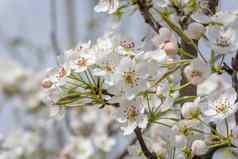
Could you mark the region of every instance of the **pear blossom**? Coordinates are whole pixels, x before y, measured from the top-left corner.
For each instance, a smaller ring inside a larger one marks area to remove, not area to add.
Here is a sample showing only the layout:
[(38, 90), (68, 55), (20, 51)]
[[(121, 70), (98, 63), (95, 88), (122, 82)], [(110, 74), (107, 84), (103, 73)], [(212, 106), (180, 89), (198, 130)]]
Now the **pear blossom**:
[(237, 157), (237, 150), (236, 148), (228, 147), (224, 147), (226, 148), (221, 148), (216, 151), (215, 152), (212, 157), (212, 159), (225, 159), (223, 158), (230, 159), (236, 159)]
[(150, 74), (149, 69), (147, 64), (145, 63), (140, 62), (138, 63), (132, 59), (128, 57), (124, 57), (126, 58), (121, 59), (120, 64), (119, 64), (116, 72), (114, 78), (115, 78), (117, 82), (115, 83), (116, 87), (114, 90), (115, 91), (124, 92), (127, 98), (130, 99), (134, 98), (137, 94), (138, 93), (146, 88), (146, 80), (149, 76)]
[(96, 57), (92, 49), (85, 47), (81, 46), (78, 48), (73, 49), (75, 50), (71, 50), (67, 51), (65, 56), (66, 56), (69, 61), (69, 67), (74, 71), (79, 73), (84, 71), (87, 70), (88, 67), (96, 63)]
[(236, 94), (234, 90), (230, 88), (226, 90), (221, 94), (217, 97), (216, 95), (216, 99), (209, 101), (208, 102), (208, 107), (205, 111), (204, 109), (204, 115), (205, 115), (210, 118), (208, 120), (217, 122), (226, 118), (230, 116), (235, 113), (238, 108), (236, 101)]
[(146, 128), (148, 121), (147, 117), (144, 111), (145, 110), (143, 104), (142, 106), (142, 102), (141, 98), (137, 98), (133, 100), (129, 100), (122, 98), (121, 100), (117, 99), (120, 103), (120, 107), (119, 109), (115, 111), (115, 115), (118, 121), (124, 125), (120, 128), (123, 130), (125, 136), (131, 134), (136, 127), (143, 128), (141, 129)]
[(208, 39), (212, 46), (212, 47), (217, 53), (222, 54), (234, 53), (238, 48), (238, 43), (237, 45), (238, 37), (238, 33), (235, 29), (235, 28), (230, 27), (216, 26), (209, 26), (207, 29), (206, 35)]
[[(66, 65), (62, 65), (58, 67), (50, 69), (47, 71), (46, 78), (42, 80), (42, 84), (43, 88), (46, 84), (47, 81), (48, 86), (53, 86), (51, 85), (56, 86), (60, 86), (65, 84), (67, 80), (67, 76), (69, 76), (71, 72), (71, 69), (65, 64)], [(50, 88), (52, 87), (48, 87)]]
[(189, 65), (185, 67), (184, 72), (185, 75), (189, 82), (190, 81), (193, 85), (197, 85), (201, 83), (207, 79), (210, 73), (210, 69), (208, 64), (202, 61), (201, 59), (197, 58), (192, 60), (191, 64), (189, 64)]
[[(73, 136), (61, 154), (62, 159), (69, 158), (91, 158), (97, 152), (109, 152), (118, 144), (115, 139), (122, 137), (116, 132), (121, 129), (124, 135), (131, 135), (135, 129), (143, 131), (140, 142), (134, 144), (128, 149), (129, 153), (125, 158), (145, 158), (144, 152), (139, 147), (143, 140), (150, 152), (156, 154), (157, 158), (166, 159), (172, 158), (181, 159), (191, 158), (207, 154), (211, 145), (227, 139), (235, 148), (226, 147), (234, 153), (237, 145), (237, 132), (234, 118), (234, 114), (238, 110), (236, 100), (237, 94), (233, 89), (227, 88), (221, 80), (213, 80), (212, 87), (208, 89), (204, 84), (213, 72), (210, 71), (210, 64), (200, 57), (184, 59), (186, 51), (182, 57), (177, 52), (181, 49), (185, 49), (181, 42), (185, 44), (193, 41), (196, 46), (206, 41), (210, 49), (219, 54), (231, 53), (238, 49), (237, 44), (236, 17), (225, 18), (226, 13), (219, 13), (212, 15), (205, 11), (206, 1), (200, 0), (190, 6), (195, 1), (179, 0), (175, 2), (165, 0), (157, 3), (153, 2), (145, 4), (145, 8), (141, 8), (140, 4), (135, 3), (138, 10), (149, 9), (153, 5), (149, 12), (151, 16), (156, 9), (162, 12), (167, 11), (169, 23), (164, 19), (158, 32), (153, 38), (148, 40), (152, 41), (154, 46), (147, 44), (147, 36), (139, 43), (123, 38), (117, 33), (115, 28), (96, 40), (94, 44), (90, 42), (81, 44), (75, 48), (65, 52), (65, 60), (56, 68), (51, 70), (41, 82), (46, 93), (45, 97), (50, 98), (51, 108), (56, 108), (57, 114), (66, 106), (77, 109), (69, 115), (65, 114), (67, 125)], [(95, 8), (95, 12), (107, 12), (111, 14), (116, 13), (120, 5), (118, 0), (100, 0)], [(182, 95), (184, 88), (190, 84), (199, 89), (198, 93)], [(215, 147), (213, 156), (221, 156), (220, 149)], [(182, 77), (186, 77), (188, 83), (181, 85)], [(184, 17), (179, 16), (175, 10), (182, 12)], [(207, 52), (198, 47), (198, 51)], [(190, 98), (194, 96), (195, 100), (191, 102)], [(223, 126), (228, 121), (230, 125)], [(183, 25), (177, 21), (181, 22), (186, 21)], [(188, 35), (180, 37), (184, 33)], [(215, 62), (219, 63), (219, 57)], [(146, 14), (141, 14), (146, 18)], [(224, 128), (227, 130), (225, 135)]]

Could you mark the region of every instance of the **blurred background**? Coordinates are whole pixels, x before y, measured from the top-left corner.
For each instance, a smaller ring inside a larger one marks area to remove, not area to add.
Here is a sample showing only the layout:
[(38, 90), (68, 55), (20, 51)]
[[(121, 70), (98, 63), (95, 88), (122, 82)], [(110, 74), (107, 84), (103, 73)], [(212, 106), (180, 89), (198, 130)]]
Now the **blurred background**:
[[(39, 81), (43, 73), (47, 68), (56, 66), (56, 56), (73, 47), (80, 43), (90, 40), (94, 41), (112, 27), (115, 18), (107, 14), (94, 12), (94, 7), (99, 0), (0, 0), (0, 17), (1, 21), (0, 28), (0, 159), (33, 158), (60, 158), (71, 159), (75, 158), (79, 159), (96, 158), (118, 158), (124, 149), (124, 145), (130, 140), (117, 140), (122, 138), (116, 133), (112, 132), (118, 128), (110, 128), (110, 132), (103, 132), (97, 128), (92, 132), (102, 134), (101, 140), (95, 139), (94, 135), (86, 136), (83, 134), (78, 135), (69, 129), (80, 129), (86, 130), (85, 125), (96, 123), (98, 119), (103, 120), (103, 125), (107, 127), (114, 122), (110, 117), (104, 118), (106, 115), (94, 110), (92, 114), (87, 114), (88, 110), (84, 110), (82, 114), (86, 114), (87, 119), (81, 116), (78, 120), (78, 114), (72, 114), (68, 118), (60, 120), (49, 118), (48, 107), (42, 103), (42, 93), (40, 88)], [(146, 35), (151, 34), (150, 28), (144, 24), (143, 18), (136, 11), (133, 15), (128, 14), (122, 17), (120, 32), (130, 38), (136, 41), (140, 40)], [(220, 6), (222, 10), (233, 10), (238, 9), (238, 0), (221, 0)], [(65, 158), (70, 150), (72, 157)], [(77, 148), (81, 150), (83, 146), (86, 150), (77, 152)], [(75, 148), (75, 141), (81, 145)], [(75, 155), (72, 155), (72, 150), (75, 150)], [(83, 111), (78, 111), (79, 115)], [(96, 156), (97, 153), (101, 154)]]

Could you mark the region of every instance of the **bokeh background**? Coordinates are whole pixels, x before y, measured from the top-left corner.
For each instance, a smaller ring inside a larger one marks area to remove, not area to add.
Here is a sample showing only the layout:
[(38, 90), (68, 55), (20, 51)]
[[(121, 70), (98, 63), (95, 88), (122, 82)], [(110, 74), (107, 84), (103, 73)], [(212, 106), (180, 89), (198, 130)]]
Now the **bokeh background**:
[[(38, 131), (43, 131), (41, 138), (49, 147), (58, 148), (57, 151), (61, 149), (65, 144), (70, 135), (63, 120), (50, 119), (48, 109), (41, 101), (42, 95), (40, 90), (39, 81), (41, 75), (47, 68), (56, 66), (56, 55), (76, 46), (78, 43), (85, 42), (89, 40), (95, 41), (97, 37), (102, 36), (106, 31), (110, 29), (115, 20), (113, 17), (103, 13), (95, 13), (93, 8), (97, 4), (97, 0), (0, 0), (0, 17), (1, 21), (0, 26), (0, 144), (9, 135), (16, 133), (20, 130), (21, 134), (15, 138), (21, 138), (25, 131), (31, 130)], [(140, 40), (146, 35), (151, 33), (150, 28), (144, 24), (143, 20), (139, 13), (137, 11), (132, 15), (123, 16), (120, 29), (121, 33), (136, 41)], [(221, 0), (220, 7), (223, 10), (234, 10), (238, 9), (238, 0)], [(128, 141), (120, 140), (106, 158), (115, 158), (116, 154), (123, 149), (123, 145)], [(0, 154), (3, 151), (0, 145)], [(44, 110), (39, 112), (42, 106)], [(48, 129), (45, 133), (43, 128)], [(49, 137), (44, 138), (45, 134)], [(53, 42), (57, 42), (55, 45)]]

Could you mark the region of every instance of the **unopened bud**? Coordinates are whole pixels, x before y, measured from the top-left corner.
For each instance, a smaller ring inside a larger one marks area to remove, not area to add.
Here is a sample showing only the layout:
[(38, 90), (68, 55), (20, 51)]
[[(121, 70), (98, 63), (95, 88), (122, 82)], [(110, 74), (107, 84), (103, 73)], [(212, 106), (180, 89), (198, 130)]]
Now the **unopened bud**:
[(200, 110), (199, 104), (198, 106), (196, 103), (190, 102), (188, 102), (184, 104), (181, 110), (181, 112), (184, 118), (188, 119), (197, 118), (200, 114), (201, 111)]
[(194, 22), (190, 24), (189, 25), (187, 31), (188, 36), (192, 39), (197, 40), (199, 40), (205, 31), (205, 28), (202, 24)]
[(41, 82), (41, 86), (44, 88), (50, 88), (53, 84), (53, 82), (49, 79), (43, 79)]
[(177, 49), (178, 49), (176, 45), (177, 44), (175, 44), (172, 42), (166, 42), (164, 45), (164, 50), (167, 54), (168, 55), (173, 55), (177, 53)]
[(208, 147), (206, 143), (204, 142), (206, 141), (200, 140), (195, 140), (192, 144), (191, 150), (192, 148), (192, 154), (198, 156), (200, 156), (206, 154), (208, 151)]

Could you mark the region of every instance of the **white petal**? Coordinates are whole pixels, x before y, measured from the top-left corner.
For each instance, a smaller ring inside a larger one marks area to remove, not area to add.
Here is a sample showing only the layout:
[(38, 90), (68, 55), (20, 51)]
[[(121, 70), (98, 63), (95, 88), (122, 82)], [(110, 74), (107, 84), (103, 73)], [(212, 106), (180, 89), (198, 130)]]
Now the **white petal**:
[(121, 127), (122, 131), (123, 129), (123, 134), (125, 135), (129, 135), (133, 133), (134, 130), (137, 126), (136, 122), (128, 122), (128, 123), (127, 127)]

